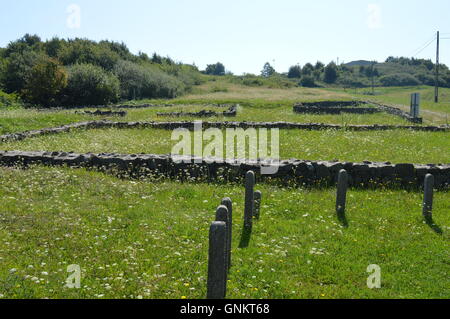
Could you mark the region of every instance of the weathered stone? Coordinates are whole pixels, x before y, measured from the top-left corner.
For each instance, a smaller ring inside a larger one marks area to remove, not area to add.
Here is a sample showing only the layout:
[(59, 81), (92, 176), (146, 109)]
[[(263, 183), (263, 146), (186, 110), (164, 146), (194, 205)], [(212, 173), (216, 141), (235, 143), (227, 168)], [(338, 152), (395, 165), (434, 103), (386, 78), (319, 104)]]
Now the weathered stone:
[(227, 272), (226, 265), (227, 261), (226, 256), (226, 247), (227, 227), (225, 222), (218, 222), (216, 221), (211, 224), (209, 235), (209, 251), (208, 268), (207, 291), (207, 299), (224, 299), (226, 296)]
[(331, 175), (329, 170), (328, 169), (327, 165), (321, 162), (317, 162), (319, 163), (313, 163), (313, 165), (315, 169), (316, 174), (316, 178), (319, 180), (324, 180), (328, 179)]
[(222, 200), (221, 205), (225, 205), (223, 206), (227, 207), (228, 215), (227, 229), (228, 231), (228, 248), (227, 246), (228, 252), (228, 261), (227, 266), (228, 264), (228, 271), (231, 267), (231, 263), (232, 237), (233, 213), (232, 205), (232, 201), (231, 199), (227, 197)]
[[(64, 165), (74, 167), (90, 167), (100, 169), (110, 168), (114, 171), (118, 170), (130, 176), (146, 175), (188, 179), (213, 180), (236, 182), (241, 181), (244, 174), (244, 168), (252, 168), (252, 171), (260, 172), (265, 161), (249, 162), (242, 160), (222, 160), (216, 163), (200, 158), (198, 164), (193, 164), (194, 157), (183, 157), (188, 163), (176, 163), (175, 159), (181, 159), (177, 156), (144, 154), (113, 154), (109, 153), (95, 154), (79, 154), (71, 152), (38, 152), (0, 151), (0, 165), (9, 166), (17, 166), (33, 164), (54, 165)], [(331, 185), (336, 184), (337, 168), (345, 169), (348, 173), (349, 186), (364, 187), (371, 185), (377, 185), (392, 186), (400, 184), (409, 187), (423, 185), (425, 174), (432, 174), (435, 179), (435, 188), (446, 189), (450, 187), (450, 165), (436, 164), (423, 165), (405, 164), (390, 165), (385, 163), (374, 163), (370, 164), (339, 162), (316, 162), (293, 160), (282, 161), (278, 164), (279, 168), (277, 174), (257, 176), (263, 181), (276, 181), (285, 184), (289, 181), (289, 185), (313, 185), (325, 180)], [(332, 175), (326, 178), (327, 172)]]
[(413, 176), (415, 176), (415, 169), (413, 164), (407, 164), (404, 163), (400, 164), (396, 164), (394, 168), (394, 174), (400, 178), (405, 178)]
[(226, 222), (227, 231), (226, 238), (226, 252), (225, 250), (226, 256), (226, 267), (227, 271), (231, 268), (229, 263), (231, 254), (231, 241), (230, 236), (231, 230), (231, 226), (228, 208), (224, 205), (222, 204), (217, 208), (216, 213), (216, 221)]
[(424, 190), (423, 211), (423, 215), (426, 221), (432, 221), (433, 198), (434, 186), (434, 176), (430, 174), (427, 174), (425, 178), (424, 186)]
[(348, 175), (347, 171), (343, 170), (339, 171), (337, 187), (336, 206), (336, 212), (339, 219), (344, 219), (345, 217), (346, 201), (346, 197), (348, 185)]
[(245, 228), (252, 228), (252, 221), (254, 213), (254, 191), (255, 179), (255, 175), (253, 171), (249, 171), (246, 173), (245, 184), (245, 203), (244, 220), (244, 224)]

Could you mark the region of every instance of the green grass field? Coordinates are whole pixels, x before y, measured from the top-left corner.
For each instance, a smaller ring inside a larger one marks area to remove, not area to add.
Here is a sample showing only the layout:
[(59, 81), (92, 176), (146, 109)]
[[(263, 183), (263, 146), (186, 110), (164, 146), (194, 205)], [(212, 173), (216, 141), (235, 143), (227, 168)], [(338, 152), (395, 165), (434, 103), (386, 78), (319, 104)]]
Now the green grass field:
[[(448, 298), (450, 292), (448, 284), (449, 193), (436, 193), (435, 221), (444, 233), (439, 235), (421, 220), (421, 194), (402, 191), (349, 191), (348, 228), (341, 226), (334, 216), (334, 190), (284, 189), (262, 185), (256, 187), (263, 192), (262, 219), (255, 224), (248, 248), (240, 248), (244, 193), (241, 185), (186, 184), (166, 181), (158, 182), (121, 180), (104, 174), (77, 170), (35, 167), (24, 171), (1, 169), (0, 252), (0, 292), (6, 298), (205, 298), (209, 223), (214, 219), (214, 212), (222, 197), (229, 196), (234, 199), (234, 217), (233, 264), (228, 285), (228, 298)], [(79, 264), (82, 270), (82, 289), (68, 289), (64, 287), (67, 276), (66, 267), (71, 264)], [(369, 264), (378, 264), (382, 270), (382, 289), (370, 290), (366, 285)]]
[[(255, 222), (248, 247), (242, 241), (244, 189), (240, 184), (186, 183), (174, 180), (123, 179), (104, 173), (80, 169), (34, 166), (26, 169), (0, 167), (0, 298), (155, 298), (196, 299), (206, 297), (208, 229), (215, 216), (215, 210), (223, 197), (231, 197), (234, 203), (233, 263), (228, 284), (227, 298), (449, 298), (450, 196), (448, 191), (435, 192), (434, 225), (426, 225), (421, 214), (422, 194), (419, 190), (407, 191), (401, 189), (349, 190), (347, 210), (348, 227), (341, 225), (335, 215), (335, 188), (295, 189), (266, 184), (256, 185), (263, 195), (261, 220)], [(330, 116), (292, 114), (292, 104), (299, 101), (361, 98), (366, 95), (335, 89), (274, 89), (246, 87), (217, 80), (198, 87), (196, 93), (171, 101), (139, 101), (134, 103), (176, 103), (175, 107), (130, 110), (125, 118), (114, 118), (119, 121), (179, 121), (193, 118), (157, 118), (156, 112), (195, 111), (205, 108), (197, 103), (240, 103), (239, 116), (230, 121), (273, 121), (318, 122), (341, 124), (409, 124), (403, 120), (387, 114)], [(366, 132), (280, 130), (280, 158), (353, 161), (389, 161), (393, 163), (450, 163), (450, 140), (447, 132), (416, 132), (405, 130)], [(148, 129), (96, 129), (75, 131), (0, 144), (1, 150), (24, 150), (168, 154), (175, 142), (170, 140), (171, 131)], [(74, 114), (74, 110), (44, 111), (16, 109), (0, 111), (0, 134), (61, 125), (100, 118)], [(407, 105), (409, 91), (424, 90), (426, 102), (429, 87), (402, 89), (381, 89), (372, 99), (387, 103)], [(445, 96), (438, 106), (424, 103), (426, 123), (446, 124), (442, 114), (449, 113)], [(81, 289), (66, 289), (67, 265), (78, 264), (82, 268)], [(372, 264), (381, 266), (382, 289), (367, 288), (367, 267)], [(220, 117), (207, 120), (225, 120)]]
[[(434, 87), (424, 86), (419, 87), (406, 87), (384, 88), (376, 88), (374, 96), (364, 94), (371, 90), (365, 89), (359, 89), (355, 91), (347, 91), (349, 92), (356, 93), (352, 95), (361, 99), (383, 103), (395, 106), (409, 112), (410, 95), (413, 93), (421, 93), (421, 115), (427, 123), (450, 124), (450, 89), (446, 88), (440, 88), (440, 98), (439, 103), (434, 103)], [(337, 90), (336, 92), (341, 92), (341, 90)]]
[[(334, 160), (360, 162), (367, 160), (372, 161), (399, 163), (447, 163), (450, 158), (450, 140), (447, 132), (426, 132), (403, 130), (379, 131), (360, 132), (340, 130), (310, 131), (296, 130), (280, 130), (279, 134), (280, 146), (280, 157), (283, 159)], [(145, 153), (150, 154), (171, 154), (173, 146), (179, 141), (171, 141), (172, 131), (156, 129), (94, 129), (92, 130), (80, 130), (54, 135), (50, 135), (2, 144), (2, 150), (55, 151), (71, 151), (79, 153), (93, 152), (97, 153), (108, 152), (127, 154)], [(226, 137), (226, 130), (222, 133)], [(192, 142), (194, 136), (191, 132)]]
[[(123, 117), (107, 116), (99, 116), (75, 114), (75, 110), (69, 110), (56, 112), (54, 111), (19, 110), (0, 111), (0, 134), (3, 134), (47, 127), (59, 126), (75, 122), (90, 120), (106, 119), (116, 121), (191, 121), (199, 118), (189, 117), (177, 117), (157, 116), (157, 113), (176, 112), (197, 112), (203, 110), (211, 110), (217, 112), (223, 112), (227, 108), (185, 104), (172, 107), (162, 107), (138, 109), (127, 109), (127, 116)], [(283, 121), (306, 123), (325, 123), (346, 125), (347, 124), (380, 124), (411, 125), (406, 120), (383, 113), (367, 115), (350, 114), (334, 115), (295, 114), (293, 111), (293, 103), (285, 102), (278, 104), (267, 104), (255, 102), (242, 105), (238, 109), (238, 113), (237, 117), (222, 117), (224, 116), (204, 118), (205, 121), (254, 121), (258, 122)]]

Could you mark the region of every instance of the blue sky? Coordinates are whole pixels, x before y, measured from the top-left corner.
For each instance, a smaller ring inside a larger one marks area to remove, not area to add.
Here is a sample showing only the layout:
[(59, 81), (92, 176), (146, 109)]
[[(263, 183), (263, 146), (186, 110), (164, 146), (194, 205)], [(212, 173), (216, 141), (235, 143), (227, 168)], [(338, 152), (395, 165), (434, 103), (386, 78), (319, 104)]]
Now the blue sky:
[[(0, 47), (4, 46), (27, 33), (35, 33), (45, 39), (57, 36), (65, 38), (83, 37), (95, 40), (107, 39), (125, 42), (132, 52), (159, 53), (187, 63), (194, 63), (202, 69), (208, 64), (222, 61), (227, 69), (235, 73), (258, 73), (267, 60), (280, 72), (284, 72), (293, 64), (320, 61), (327, 62), (338, 59), (347, 62), (358, 59), (383, 61), (387, 56), (411, 56), (432, 38), (434, 33), (439, 30), (450, 39), (450, 0), (397, 0), (393, 1), (335, 0), (302, 1), (298, 0), (229, 0), (225, 1), (211, 0), (70, 0), (43, 0), (37, 1), (15, 0), (2, 3), (0, 15)], [(450, 66), (450, 40), (442, 40), (441, 61)], [(416, 57), (434, 58), (436, 48), (434, 42)], [(76, 8), (81, 10), (78, 16)]]

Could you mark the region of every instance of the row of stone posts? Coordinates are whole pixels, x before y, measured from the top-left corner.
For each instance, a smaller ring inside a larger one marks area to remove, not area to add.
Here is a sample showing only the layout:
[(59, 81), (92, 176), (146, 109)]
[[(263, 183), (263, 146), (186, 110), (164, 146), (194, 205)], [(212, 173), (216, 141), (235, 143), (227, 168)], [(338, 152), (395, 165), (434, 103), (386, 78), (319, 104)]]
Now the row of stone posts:
[(252, 228), (253, 220), (254, 218), (259, 219), (260, 217), (260, 210), (261, 206), (262, 194), (260, 191), (254, 191), (254, 187), (256, 182), (255, 173), (252, 171), (247, 171), (245, 178), (245, 197), (244, 220), (244, 226), (247, 230)]
[[(215, 221), (211, 224), (209, 234), (209, 255), (208, 266), (207, 299), (224, 299), (226, 296), (228, 274), (230, 270), (231, 266), (232, 227), (233, 223), (233, 206), (231, 198), (224, 198), (219, 206), (216, 210), (216, 216)], [(245, 182), (245, 196), (244, 219), (244, 229), (251, 230), (254, 218), (260, 219), (260, 211), (262, 195), (260, 191), (254, 191), (255, 180), (255, 176), (254, 172), (250, 171), (246, 173)]]
[[(346, 170), (340, 170), (338, 177), (337, 185), (336, 206), (336, 213), (339, 220), (346, 223), (346, 217), (345, 213), (346, 207), (346, 197), (348, 186), (348, 174)], [(434, 176), (430, 174), (426, 174), (424, 182), (424, 195), (422, 209), (422, 213), (424, 218), (427, 223), (431, 223), (433, 219), (432, 216), (433, 203), (434, 183)]]
[(232, 231), (232, 202), (230, 198), (224, 198), (221, 204), (216, 211), (216, 220), (210, 225), (209, 240), (208, 280), (207, 283), (207, 299), (223, 299), (226, 295), (226, 287), (228, 274), (231, 266), (231, 253)]
[[(209, 234), (209, 257), (208, 264), (207, 299), (223, 299), (226, 297), (227, 281), (231, 265), (231, 246), (232, 242), (233, 206), (231, 198), (224, 198), (216, 211), (216, 216), (215, 221), (211, 224)], [(245, 195), (244, 218), (244, 231), (251, 232), (254, 217), (259, 220), (262, 195), (260, 191), (254, 191), (255, 181), (255, 175), (253, 171), (248, 171), (245, 177)], [(346, 202), (348, 186), (348, 174), (346, 170), (341, 170), (338, 175), (336, 201), (336, 213), (339, 220), (346, 225)], [(432, 223), (433, 194), (434, 180), (433, 175), (429, 174), (425, 178), (424, 186), (423, 213), (424, 218), (427, 223)]]

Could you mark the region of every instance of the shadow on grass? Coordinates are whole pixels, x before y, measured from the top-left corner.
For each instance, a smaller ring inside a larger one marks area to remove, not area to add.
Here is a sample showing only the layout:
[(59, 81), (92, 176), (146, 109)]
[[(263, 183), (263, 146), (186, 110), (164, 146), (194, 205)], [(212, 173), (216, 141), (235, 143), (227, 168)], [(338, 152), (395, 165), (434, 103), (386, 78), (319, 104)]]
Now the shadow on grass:
[(443, 234), (443, 232), (441, 228), (436, 224), (432, 218), (425, 218), (426, 223), (436, 234), (441, 235)]
[(242, 230), (241, 237), (241, 242), (240, 240), (239, 248), (246, 248), (250, 245), (249, 244), (251, 237), (252, 231), (252, 227), (246, 227), (244, 226)]

